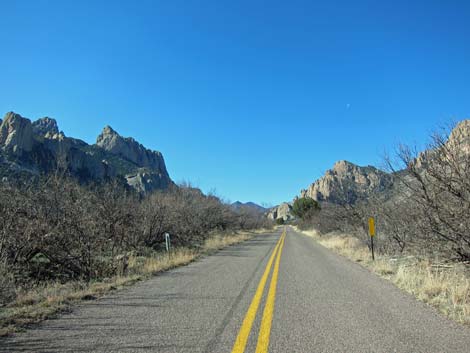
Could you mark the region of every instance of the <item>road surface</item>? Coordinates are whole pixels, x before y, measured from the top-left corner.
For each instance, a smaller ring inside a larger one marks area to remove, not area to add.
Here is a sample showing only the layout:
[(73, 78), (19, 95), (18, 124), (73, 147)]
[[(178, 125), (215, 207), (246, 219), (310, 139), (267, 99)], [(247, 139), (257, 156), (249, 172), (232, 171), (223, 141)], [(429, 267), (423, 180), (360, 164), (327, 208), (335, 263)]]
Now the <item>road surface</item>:
[(387, 282), (354, 263), (334, 254), (317, 244), (310, 238), (295, 232), (289, 228), (286, 235), (280, 230), (231, 247), (186, 266), (166, 272), (142, 283), (92, 302), (77, 306), (72, 313), (45, 322), (25, 332), (10, 338), (0, 340), (0, 352), (259, 352), (362, 352), (466, 352), (470, 352), (470, 330), (448, 320)]

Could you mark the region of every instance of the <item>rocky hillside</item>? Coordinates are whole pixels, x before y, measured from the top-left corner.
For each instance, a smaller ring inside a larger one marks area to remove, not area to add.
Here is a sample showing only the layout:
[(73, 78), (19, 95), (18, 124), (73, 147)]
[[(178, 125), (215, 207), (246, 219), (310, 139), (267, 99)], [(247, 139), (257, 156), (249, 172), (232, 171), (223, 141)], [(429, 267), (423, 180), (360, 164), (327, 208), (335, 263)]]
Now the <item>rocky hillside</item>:
[(21, 175), (37, 175), (61, 169), (65, 169), (74, 176), (83, 181), (100, 180), (111, 178), (122, 178), (131, 186), (141, 192), (147, 192), (157, 189), (165, 189), (173, 183), (168, 174), (162, 154), (158, 152), (147, 149), (132, 138), (125, 138), (121, 136), (110, 127), (106, 126), (98, 137), (95, 145), (89, 145), (83, 141), (65, 136), (59, 129), (56, 121), (48, 117), (43, 118), (33, 122), (13, 112), (8, 112), (0, 123), (0, 175), (1, 179), (15, 178)]
[(391, 175), (371, 166), (361, 167), (347, 161), (342, 160), (335, 163), (332, 169), (328, 170), (325, 175), (310, 185), (307, 189), (301, 190), (301, 197), (309, 197), (321, 202), (325, 201), (333, 203), (353, 203), (360, 199), (364, 198), (373, 193), (385, 191), (393, 186), (393, 178)]

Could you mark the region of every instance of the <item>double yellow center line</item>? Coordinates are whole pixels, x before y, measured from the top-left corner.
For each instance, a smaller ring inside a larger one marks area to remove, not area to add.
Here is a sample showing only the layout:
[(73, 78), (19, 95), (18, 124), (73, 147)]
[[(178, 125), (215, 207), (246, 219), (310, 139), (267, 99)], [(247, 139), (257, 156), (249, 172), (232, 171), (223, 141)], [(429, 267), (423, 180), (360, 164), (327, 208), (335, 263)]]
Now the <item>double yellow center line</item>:
[(254, 296), (244, 319), (231, 353), (244, 353), (246, 346), (263, 294), (273, 263), (275, 263), (264, 310), (257, 342), (256, 353), (267, 353), (268, 349), (273, 315), (280, 260), (286, 234), (285, 228), (269, 259)]

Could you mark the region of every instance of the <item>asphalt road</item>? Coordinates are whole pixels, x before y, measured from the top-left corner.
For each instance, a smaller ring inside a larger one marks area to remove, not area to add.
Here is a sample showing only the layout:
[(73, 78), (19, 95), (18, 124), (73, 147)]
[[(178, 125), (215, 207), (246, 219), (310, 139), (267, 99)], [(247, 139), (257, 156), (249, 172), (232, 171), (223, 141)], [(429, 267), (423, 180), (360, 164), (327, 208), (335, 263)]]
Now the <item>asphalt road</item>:
[(470, 352), (470, 330), (446, 319), (430, 308), (359, 266), (334, 254), (318, 245), (310, 238), (289, 229), (284, 239), (280, 230), (272, 234), (261, 235), (242, 244), (236, 245), (184, 267), (169, 271), (132, 287), (92, 302), (77, 306), (72, 313), (45, 322), (25, 332), (10, 338), (0, 340), (0, 352), (265, 352), (413, 352)]

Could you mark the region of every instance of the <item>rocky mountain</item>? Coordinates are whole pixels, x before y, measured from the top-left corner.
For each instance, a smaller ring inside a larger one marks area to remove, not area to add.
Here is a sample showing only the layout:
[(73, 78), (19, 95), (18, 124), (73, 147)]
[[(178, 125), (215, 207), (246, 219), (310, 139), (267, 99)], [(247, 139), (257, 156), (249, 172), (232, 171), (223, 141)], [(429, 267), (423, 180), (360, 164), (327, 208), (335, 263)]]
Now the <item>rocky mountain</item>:
[(328, 170), (325, 175), (310, 185), (307, 189), (301, 190), (300, 197), (309, 197), (321, 202), (325, 201), (333, 203), (353, 203), (362, 198), (364, 198), (373, 193), (384, 191), (392, 187), (393, 183), (393, 176), (371, 166), (361, 167), (347, 161), (342, 160), (335, 163), (332, 169)]
[(262, 214), (266, 212), (268, 210), (267, 209), (255, 203), (251, 202), (241, 203), (243, 202), (237, 201), (231, 204), (231, 208), (235, 210), (236, 211), (244, 211), (252, 213), (258, 213)]
[(56, 121), (50, 117), (43, 118), (33, 122), (13, 112), (8, 112), (0, 123), (0, 178), (14, 178), (21, 174), (30, 174), (37, 175), (53, 171), (58, 168), (65, 169), (72, 175), (83, 181), (94, 180), (101, 180), (109, 178), (122, 178), (131, 186), (143, 193), (158, 189), (164, 189), (173, 184), (168, 174), (162, 154), (158, 152), (147, 149), (132, 138), (125, 138), (121, 136), (110, 127), (106, 126), (98, 137), (96, 144), (90, 145), (78, 139), (67, 137), (59, 129)]
[(21, 117), (20, 115), (11, 112), (6, 114), (0, 126), (0, 146), (5, 153), (11, 154), (17, 156), (21, 156), (32, 151), (34, 141), (32, 125), (30, 121)]
[[(349, 162), (343, 160), (336, 162), (332, 169), (327, 171), (324, 176), (312, 183), (307, 189), (301, 190), (300, 197), (310, 197), (320, 202), (324, 201), (334, 203), (353, 203), (374, 194), (376, 195), (380, 194), (384, 199), (388, 199), (398, 194), (402, 194), (400, 191), (400, 183), (393, 183), (397, 176), (406, 180), (408, 184), (413, 182), (406, 169), (397, 172), (393, 174), (384, 172), (374, 167), (370, 166), (361, 167)], [(441, 155), (449, 155), (450, 152), (456, 159), (461, 158), (465, 162), (470, 154), (470, 120), (463, 120), (456, 125), (449, 134), (447, 140), (444, 139), (445, 136), (434, 136), (433, 147), (420, 153), (417, 158), (412, 161), (415, 167), (425, 173), (428, 163)]]

